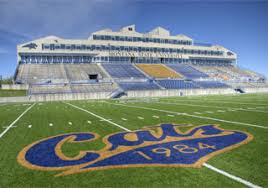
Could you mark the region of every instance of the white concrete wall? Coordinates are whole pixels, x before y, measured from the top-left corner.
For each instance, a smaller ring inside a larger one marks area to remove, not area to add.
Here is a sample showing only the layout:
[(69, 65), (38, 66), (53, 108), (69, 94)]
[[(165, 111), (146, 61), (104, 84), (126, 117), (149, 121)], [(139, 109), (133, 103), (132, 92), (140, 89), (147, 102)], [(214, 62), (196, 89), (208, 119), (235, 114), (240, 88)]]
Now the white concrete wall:
[(3, 84), (1, 88), (1, 89), (8, 90), (26, 90), (30, 87), (28, 85), (20, 84)]
[(29, 100), (34, 102), (41, 101), (55, 101), (72, 100), (76, 100), (93, 99), (108, 99), (109, 97), (110, 92), (100, 92), (96, 93), (83, 93), (65, 94), (47, 94), (33, 95), (29, 97)]
[[(49, 94), (37, 95), (18, 97), (1, 97), (0, 99), (0, 103), (19, 102), (28, 102), (49, 101), (53, 101), (74, 100), (97, 99), (108, 99), (111, 93), (109, 92), (100, 92), (96, 93), (86, 93), (64, 94)], [(134, 91), (129, 91), (127, 92), (127, 96), (123, 96), (122, 98), (132, 98), (155, 97), (163, 97), (178, 96), (201, 95), (205, 95), (228, 94), (234, 94), (236, 93), (233, 89), (229, 88), (227, 89), (195, 89), (189, 90), (191, 89), (185, 90), (156, 90)], [(268, 93), (268, 88), (245, 88), (246, 93)]]
[(15, 102), (13, 103), (18, 102), (29, 102), (29, 97), (25, 96), (21, 97), (0, 97), (0, 103), (12, 103)]
[(246, 88), (242, 89), (246, 92), (244, 93), (268, 93), (268, 88), (267, 87), (265, 88)]
[(151, 97), (160, 97), (179, 96), (198, 95), (203, 95), (222, 94), (231, 94), (236, 92), (232, 89), (228, 88), (229, 89), (194, 89), (176, 90), (154, 90), (136, 91), (129, 91), (127, 92), (127, 96), (123, 96), (124, 98), (128, 98)]

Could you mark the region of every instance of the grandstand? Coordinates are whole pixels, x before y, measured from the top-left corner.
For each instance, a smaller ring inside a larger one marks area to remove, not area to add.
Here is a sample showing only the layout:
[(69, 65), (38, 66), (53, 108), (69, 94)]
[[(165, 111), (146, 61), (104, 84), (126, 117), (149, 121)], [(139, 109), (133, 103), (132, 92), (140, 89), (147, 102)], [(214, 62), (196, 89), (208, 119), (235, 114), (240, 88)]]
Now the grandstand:
[(191, 81), (177, 80), (159, 80), (158, 82), (160, 86), (161, 86), (167, 89), (193, 89), (200, 88)]
[(184, 65), (174, 64), (169, 64), (168, 66), (177, 72), (183, 75), (187, 78), (190, 79), (203, 78), (207, 78), (208, 76), (208, 75), (204, 73), (197, 70), (191, 66), (190, 65), (186, 65), (182, 64)]
[(112, 83), (103, 83), (101, 84), (89, 84), (91, 85), (87, 84), (75, 84), (71, 85), (71, 89), (73, 93), (88, 93), (105, 92), (112, 92), (118, 88), (117, 85), (118, 84)]
[(102, 65), (104, 69), (108, 72), (108, 74), (114, 78), (146, 78), (144, 74), (143, 74), (138, 70), (131, 64), (121, 63), (123, 64), (104, 64)]
[[(103, 30), (95, 32), (87, 40), (74, 40), (64, 39), (54, 36), (50, 36), (19, 45), (17, 46), (18, 64), (14, 78), (17, 87), (26, 88), (29, 96), (40, 95), (45, 96), (48, 94), (79, 94), (106, 93), (100, 96), (108, 99), (114, 96), (125, 96), (132, 92), (131, 96), (135, 96), (135, 90), (139, 94), (144, 91), (149, 90), (151, 95), (156, 96), (164, 90), (190, 90), (201, 94), (223, 92), (228, 93), (245, 92), (249, 87), (251, 92), (255, 91), (260, 92), (266, 91), (268, 85), (264, 76), (242, 68), (237, 66), (237, 55), (227, 48), (217, 45), (205, 45), (195, 44), (190, 37), (183, 35), (171, 36), (169, 31), (163, 28), (158, 27), (147, 33), (140, 33), (135, 30), (135, 25), (123, 27), (120, 31)], [(176, 95), (176, 92), (169, 92), (164, 96), (172, 95)]]
[(53, 81), (53, 83), (63, 83), (67, 82), (67, 78), (66, 73), (64, 69), (64, 65), (62, 64), (21, 64), (18, 69), (17, 74), (15, 78), (17, 82), (27, 84), (40, 84), (49, 83)]
[(228, 88), (231, 86), (229, 86), (224, 83), (216, 81), (195, 81), (195, 84), (199, 86), (201, 88)]
[(165, 66), (166, 65), (160, 64), (137, 64), (135, 65), (147, 74), (152, 77), (157, 78), (181, 78), (182, 76), (174, 71)]
[(104, 71), (102, 71), (100, 67), (96, 64), (64, 64), (64, 67), (67, 75), (70, 82), (82, 82), (96, 80), (100, 80), (108, 78), (108, 77)]
[(120, 82), (119, 85), (122, 89), (126, 91), (133, 90), (151, 90), (160, 89), (160, 87), (156, 84), (152, 82)]

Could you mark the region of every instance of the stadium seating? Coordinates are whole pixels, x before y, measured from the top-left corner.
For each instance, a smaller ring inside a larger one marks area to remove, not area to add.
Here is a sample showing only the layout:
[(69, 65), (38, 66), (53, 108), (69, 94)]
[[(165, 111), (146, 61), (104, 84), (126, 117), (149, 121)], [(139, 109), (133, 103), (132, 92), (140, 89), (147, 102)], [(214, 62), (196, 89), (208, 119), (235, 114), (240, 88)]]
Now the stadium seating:
[(166, 65), (171, 68), (177, 72), (183, 75), (187, 78), (190, 79), (203, 78), (207, 78), (208, 76), (208, 75), (204, 73), (197, 70), (191, 66), (189, 65), (184, 65), (172, 64), (168, 64), (170, 65)]
[(253, 71), (243, 70), (243, 69), (232, 66), (201, 66), (195, 65), (194, 67), (199, 70), (204, 72), (210, 76), (212, 78), (220, 80), (231, 81), (242, 81), (257, 80), (261, 80), (262, 78), (262, 76), (257, 74), (258, 73), (251, 72)]
[(147, 82), (120, 82), (122, 83), (118, 83), (120, 87), (124, 90), (147, 90), (160, 89), (155, 83)]
[(29, 93), (32, 94), (56, 94), (67, 93), (71, 93), (71, 89), (69, 85), (32, 85), (29, 89)]
[(104, 92), (111, 92), (117, 89), (118, 88), (117, 84), (109, 83), (99, 83), (97, 84), (63, 84), (65, 85), (60, 84), (32, 85), (29, 90), (29, 93), (32, 94), (52, 94), (71, 93), (85, 93)]
[(165, 66), (166, 65), (160, 64), (137, 64), (135, 65), (147, 74), (152, 77), (159, 78), (181, 78), (182, 76), (174, 71)]
[(231, 87), (223, 83), (215, 81), (195, 81), (195, 84), (199, 86), (201, 88), (228, 88)]
[(86, 93), (103, 92), (111, 92), (117, 89), (118, 88), (116, 84), (112, 83), (103, 83), (99, 84), (75, 84), (71, 85), (71, 89), (73, 93)]
[(159, 80), (157, 81), (159, 85), (167, 89), (192, 89), (199, 88), (199, 87), (195, 85), (192, 81), (176, 80)]
[(67, 79), (63, 64), (21, 64), (18, 69), (18, 73), (15, 81), (19, 81), (23, 83), (33, 84), (36, 83), (48, 83), (46, 82), (62, 83), (67, 82)]
[[(29, 94), (51, 94), (74, 93), (108, 92), (112, 93), (118, 90), (122, 91), (137, 90), (175, 89), (196, 89), (231, 88), (235, 89), (244, 88), (261, 88), (268, 87), (268, 85), (262, 77), (256, 73), (232, 66), (216, 66), (173, 64), (164, 65), (162, 64), (138, 64), (134, 65), (129, 63), (104, 63), (100, 65), (91, 63), (85, 64), (76, 63), (74, 64), (60, 63), (62, 64), (20, 64), (17, 70), (16, 77), (16, 82), (18, 83), (29, 84)], [(154, 77), (153, 80), (149, 78)]]
[(103, 63), (102, 66), (108, 73), (109, 74), (114, 78), (146, 78), (146, 76), (142, 73), (135, 67), (131, 64), (124, 63), (118, 64), (119, 63), (110, 64), (106, 63), (108, 64)]
[(205, 73), (210, 77), (215, 79), (224, 80), (230, 80), (232, 76), (219, 68), (216, 66), (199, 66), (195, 65), (194, 68), (196, 68), (196, 69)]
[(64, 64), (64, 65), (68, 78), (71, 82), (74, 81), (88, 81), (89, 79), (89, 75), (94, 75), (92, 74), (98, 75), (98, 79), (103, 79), (108, 78), (108, 77), (105, 72), (102, 71), (100, 67), (96, 64)]

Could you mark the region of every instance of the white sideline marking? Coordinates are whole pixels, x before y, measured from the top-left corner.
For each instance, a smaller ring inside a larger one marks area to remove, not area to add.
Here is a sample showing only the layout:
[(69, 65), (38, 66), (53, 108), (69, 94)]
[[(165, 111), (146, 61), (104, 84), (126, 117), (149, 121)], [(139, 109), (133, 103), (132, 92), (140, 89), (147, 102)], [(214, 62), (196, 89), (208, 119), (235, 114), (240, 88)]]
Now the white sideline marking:
[(125, 118), (121, 118), (122, 120), (127, 121), (127, 119)]
[(67, 102), (62, 102), (69, 105), (75, 108), (85, 112), (92, 115), (93, 116), (94, 116), (107, 122), (122, 129), (126, 131), (132, 131), (120, 125), (113, 122), (98, 115), (94, 113), (84, 109), (72, 104)]
[(29, 107), (15, 120), (0, 134), (0, 138), (2, 138), (11, 127), (23, 116), (37, 103), (35, 103), (33, 104)]
[(203, 113), (197, 112), (193, 112), (196, 114), (201, 114)]
[[(231, 111), (237, 111), (237, 110), (241, 111), (256, 112), (268, 113), (268, 112), (265, 111), (253, 110), (246, 109), (240, 108), (224, 107), (214, 106), (203, 105), (191, 104), (175, 103), (177, 101), (174, 101), (174, 103), (164, 102), (154, 102), (157, 103), (168, 104), (180, 106), (182, 105), (187, 106), (191, 106), (204, 107), (213, 108), (228, 109)], [(197, 102), (195, 101), (189, 101), (192, 102)]]
[[(261, 188), (261, 187), (251, 183), (252, 182), (249, 182), (241, 178), (230, 174), (224, 171), (210, 165), (206, 163), (205, 163), (202, 165), (216, 172), (232, 179), (239, 182), (252, 188)], [(127, 106), (128, 105), (116, 104), (115, 105)], [(105, 102), (111, 104), (113, 103)], [(129, 129), (128, 131), (130, 131)]]
[(232, 109), (228, 109), (228, 111), (238, 111), (233, 109)]
[(224, 103), (235, 104), (243, 104), (258, 105), (262, 105), (260, 106), (265, 105), (267, 104), (252, 103), (246, 103), (242, 102), (242, 103), (241, 102), (237, 103), (239, 102), (226, 101), (212, 100), (205, 100), (205, 102), (218, 103)]
[(172, 111), (162, 110), (154, 108), (145, 107), (137, 106), (132, 106), (120, 104), (110, 103), (111, 102), (107, 102), (105, 103), (116, 105), (124, 106), (132, 108), (137, 108), (150, 110), (154, 111), (158, 111), (162, 112), (171, 113), (179, 115), (183, 115), (197, 118), (201, 119), (205, 119), (217, 121), (229, 123), (233, 124), (237, 124), (242, 125), (254, 127), (266, 129), (268, 129), (268, 127), (263, 126), (259, 125), (252, 124), (240, 122), (238, 122), (226, 120), (215, 118), (203, 116), (191, 115), (192, 114), (183, 113)]
[[(16, 128), (18, 126), (13, 126), (10, 128)], [(6, 125), (5, 127), (1, 127), (5, 129), (6, 128), (8, 127)]]
[(155, 115), (153, 117), (158, 119), (160, 117)]
[(255, 110), (242, 110), (244, 111), (255, 112), (268, 113), (268, 111)]
[(174, 117), (174, 115), (168, 114), (167, 115), (167, 116), (172, 117)]
[[(100, 120), (98, 121), (107, 121), (102, 119)], [(106, 119), (110, 121), (113, 119)]]
[(222, 113), (226, 111), (221, 110), (217, 110), (217, 112), (222, 112)]
[[(203, 107), (216, 108), (220, 108), (220, 109), (224, 108), (224, 109), (227, 107), (212, 106), (205, 105), (191, 104), (179, 103), (175, 103), (179, 101), (174, 101), (173, 103), (167, 102), (154, 102), (157, 103), (166, 104), (170, 104), (180, 106), (190, 106)], [(190, 102), (192, 102), (191, 100)], [(195, 100), (194, 102), (196, 102)]]
[(210, 113), (210, 114), (214, 112), (210, 111), (205, 111), (206, 113)]
[(249, 187), (254, 188), (261, 188), (261, 187), (245, 180), (241, 178), (228, 173), (224, 171), (214, 167), (206, 163), (204, 163), (203, 166), (207, 167), (209, 169), (225, 176), (230, 178), (243, 184)]
[(138, 116), (137, 118), (142, 120), (143, 119), (145, 118)]

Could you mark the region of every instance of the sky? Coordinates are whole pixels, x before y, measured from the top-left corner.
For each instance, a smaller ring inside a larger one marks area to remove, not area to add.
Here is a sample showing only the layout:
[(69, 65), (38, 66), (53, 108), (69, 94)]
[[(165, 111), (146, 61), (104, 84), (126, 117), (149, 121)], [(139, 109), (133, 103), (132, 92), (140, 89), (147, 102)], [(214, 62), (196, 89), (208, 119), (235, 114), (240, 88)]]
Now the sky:
[(50, 35), (54, 35), (62, 38), (85, 39), (89, 37), (90, 33), (106, 28), (110, 28), (113, 30), (118, 30), (122, 27), (128, 25), (135, 24), (137, 32), (148, 32), (154, 28), (160, 26), (170, 30), (172, 35), (183, 34), (193, 38), (195, 42), (218, 44), (230, 49), (238, 54), (238, 65), (245, 68), (258, 72), (268, 77), (268, 1), (263, 1), (235, 0), (231, 1), (211, 0), (204, 1), (200, 0), (143, 0), (0, 0), (0, 75), (6, 77), (14, 75), (17, 65), (16, 58), (16, 45)]

